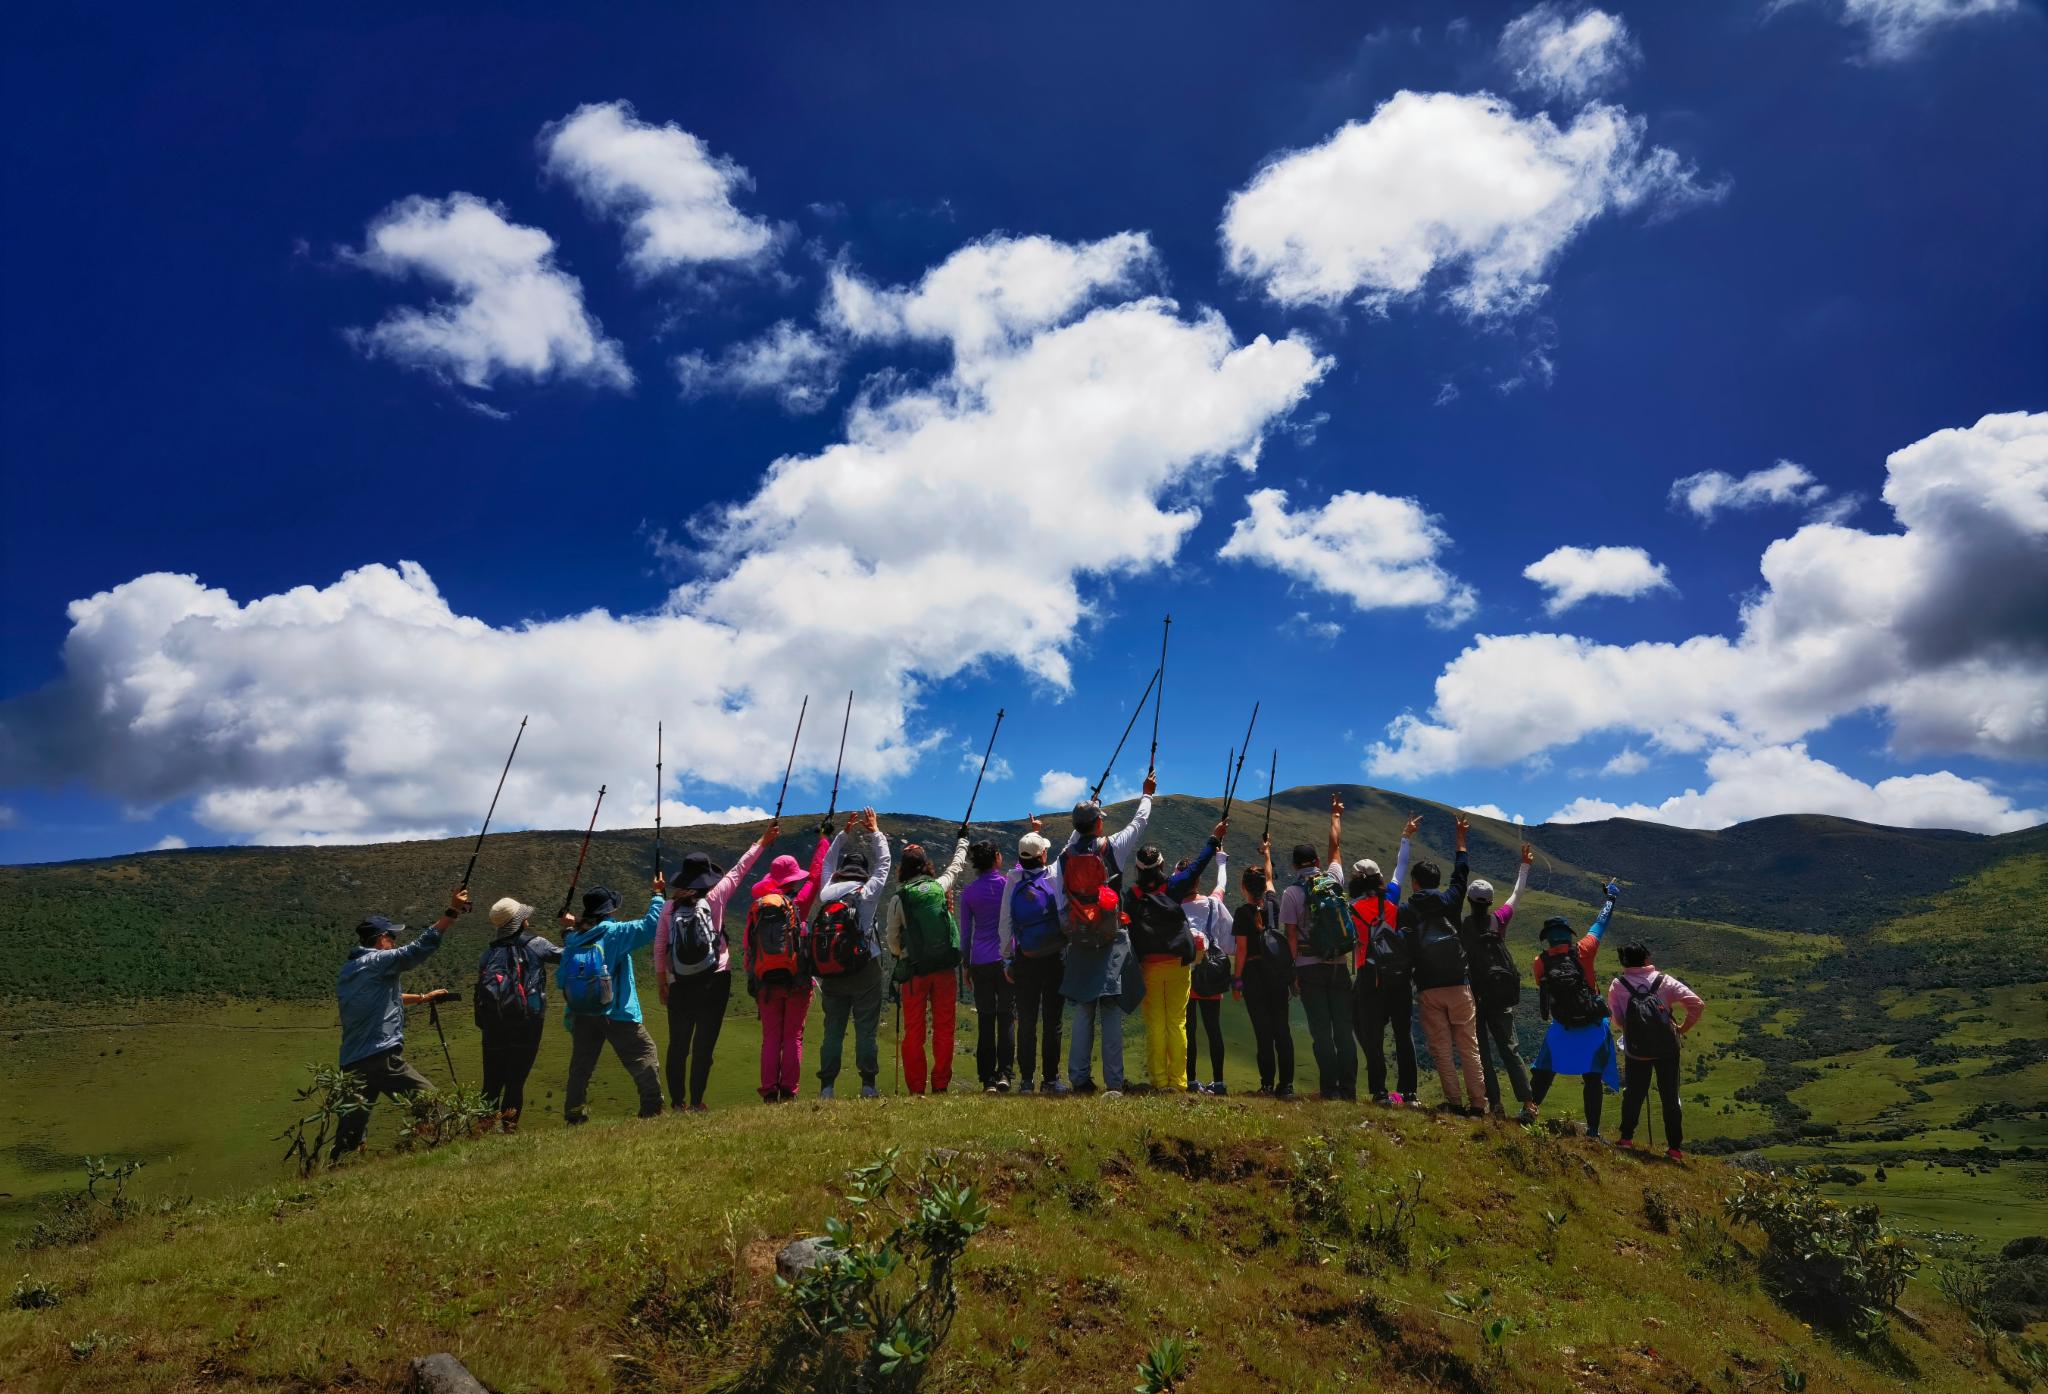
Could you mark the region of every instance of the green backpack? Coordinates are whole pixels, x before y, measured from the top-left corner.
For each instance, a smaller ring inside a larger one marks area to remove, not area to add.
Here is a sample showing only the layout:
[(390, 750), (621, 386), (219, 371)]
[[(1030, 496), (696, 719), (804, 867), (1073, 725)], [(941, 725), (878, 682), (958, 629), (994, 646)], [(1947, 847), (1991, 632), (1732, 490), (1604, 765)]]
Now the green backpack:
[(957, 924), (947, 906), (946, 891), (935, 878), (923, 875), (900, 885), (897, 899), (903, 915), (902, 955), (898, 962), (896, 976), (899, 981), (925, 974), (951, 970), (961, 963)]
[(1326, 874), (1317, 873), (1303, 881), (1305, 908), (1305, 934), (1298, 934), (1298, 941), (1309, 955), (1326, 960), (1349, 956), (1356, 942), (1351, 909), (1344, 886)]

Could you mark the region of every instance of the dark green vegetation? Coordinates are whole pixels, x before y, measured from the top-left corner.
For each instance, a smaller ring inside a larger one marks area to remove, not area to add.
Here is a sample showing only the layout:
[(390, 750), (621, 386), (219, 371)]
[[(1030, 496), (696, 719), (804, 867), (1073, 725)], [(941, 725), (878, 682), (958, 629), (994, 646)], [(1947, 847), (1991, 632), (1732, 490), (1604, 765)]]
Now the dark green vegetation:
[(1867, 1345), (1782, 1305), (1766, 1232), (1728, 1215), (1736, 1175), (1714, 1161), (1683, 1168), (1504, 1123), (1176, 1096), (1057, 1104), (977, 1097), (713, 1112), (461, 1143), (123, 1223), (87, 1244), (21, 1254), (20, 1301), (0, 1313), (0, 1386), (13, 1390), (372, 1390), (396, 1388), (409, 1355), (448, 1348), (499, 1391), (749, 1389), (790, 1318), (772, 1270), (780, 1246), (848, 1215), (849, 1172), (898, 1147), (907, 1170), (934, 1156), (989, 1208), (940, 1199), (922, 1222), (973, 1230), (956, 1262), (958, 1306), (924, 1387), (936, 1391), (1010, 1388), (1236, 1390), (1662, 1391), (1978, 1389), (2015, 1366), (2017, 1343), (1990, 1346), (1949, 1299), (1919, 1287)]
[[(1610, 873), (1626, 888), (1610, 944), (1640, 937), (1712, 1002), (1708, 1023), (1690, 1040), (1685, 1093), (1693, 1148), (1840, 1166), (1835, 1193), (1876, 1200), (1922, 1237), (1960, 1232), (1998, 1241), (2048, 1227), (2048, 828), (1991, 838), (1800, 817), (1765, 820), (1710, 834), (1622, 821), (1527, 830), (1540, 853), (1513, 935), (1520, 959), (1534, 952), (1534, 928), (1551, 912), (1585, 924)], [(472, 844), (456, 840), (342, 848), (192, 850), (50, 866), (0, 868), (0, 943), (10, 969), (0, 989), (0, 1032), (11, 1057), (0, 1105), (0, 1227), (18, 1233), (39, 1198), (69, 1185), (86, 1154), (149, 1159), (143, 1180), (156, 1193), (224, 1194), (275, 1173), (272, 1142), (309, 1063), (333, 1058), (332, 981), (357, 919), (374, 909), (419, 925), (437, 913)], [(580, 832), (494, 834), (479, 861), (478, 903), (511, 893), (553, 912), (574, 859)], [(1423, 811), (1422, 854), (1448, 863), (1449, 809), (1346, 786), (1346, 856), (1373, 855), (1389, 868), (1404, 816)], [(652, 864), (650, 832), (598, 833), (585, 877), (641, 896)], [(748, 1103), (757, 1031), (740, 993), (713, 1078), (714, 1108)], [(1296, 840), (1323, 847), (1330, 786), (1285, 790), (1275, 800), (1274, 841), (1281, 860)], [(1160, 798), (1151, 834), (1173, 857), (1194, 851), (1217, 814), (1216, 800)], [(1523, 829), (1483, 819), (1474, 827), (1474, 870), (1506, 889)], [(487, 929), (478, 912), (415, 982), (465, 987)], [(669, 860), (698, 845), (729, 863), (759, 825), (669, 829)], [(536, 1074), (535, 1124), (551, 1127), (566, 1051), (551, 1032)], [(1226, 1003), (1232, 1089), (1254, 1085), (1248, 1026), (1240, 1007)], [(884, 829), (945, 853), (953, 824), (884, 813)], [(1263, 811), (1255, 800), (1238, 806), (1229, 844), (1234, 874), (1248, 863)], [(444, 1014), (460, 1069), (475, 1070), (474, 1036), (462, 1012)], [(414, 1021), (411, 1054), (438, 1079), (444, 1072), (425, 1020)], [(789, 815), (779, 849), (808, 857), (807, 816)], [(616, 1070), (599, 1072), (597, 1107), (618, 1110)], [(1011, 848), (1023, 823), (979, 827)], [(1520, 1017), (1528, 1054), (1538, 1035), (1532, 1001)], [(649, 1028), (665, 1043), (665, 1020), (648, 991)], [(1129, 1058), (1144, 1058), (1134, 1017)], [(1558, 1097), (1550, 1113), (1571, 1114), (1576, 1100)]]

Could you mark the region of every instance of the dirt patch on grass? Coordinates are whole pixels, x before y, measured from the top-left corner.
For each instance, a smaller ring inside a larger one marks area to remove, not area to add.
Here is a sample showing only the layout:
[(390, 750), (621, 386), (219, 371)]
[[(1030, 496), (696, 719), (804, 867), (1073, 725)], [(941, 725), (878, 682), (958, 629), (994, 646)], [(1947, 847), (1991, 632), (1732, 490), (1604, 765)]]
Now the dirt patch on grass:
[(1219, 1147), (1186, 1137), (1153, 1138), (1147, 1145), (1147, 1161), (1153, 1168), (1194, 1181), (1236, 1182), (1267, 1171), (1267, 1160), (1257, 1149), (1245, 1144), (1235, 1144)]

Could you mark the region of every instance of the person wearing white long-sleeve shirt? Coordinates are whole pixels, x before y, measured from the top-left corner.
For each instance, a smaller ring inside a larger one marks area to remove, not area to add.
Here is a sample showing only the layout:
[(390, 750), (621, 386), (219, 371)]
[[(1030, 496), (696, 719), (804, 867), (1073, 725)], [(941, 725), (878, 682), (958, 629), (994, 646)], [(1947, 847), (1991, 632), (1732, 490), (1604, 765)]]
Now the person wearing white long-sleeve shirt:
[[(876, 1082), (879, 1069), (877, 1037), (884, 992), (874, 924), (880, 898), (886, 888), (892, 861), (887, 839), (878, 830), (874, 810), (866, 808), (833, 840), (821, 865), (832, 869), (813, 906), (813, 933), (831, 906), (842, 904), (855, 911), (865, 950), (865, 961), (850, 971), (819, 976), (824, 1018), (819, 1060), (820, 1098), (832, 1098), (843, 1055), (845, 1028), (850, 1015), (854, 1026), (857, 1069), (862, 1080), (862, 1097), (878, 1097)], [(868, 850), (849, 845), (850, 839), (864, 833)]]
[[(1214, 859), (1216, 878), (1210, 893), (1190, 896), (1182, 905), (1187, 926), (1196, 943), (1197, 960), (1186, 1011), (1188, 1092), (1226, 1094), (1221, 1008), (1222, 999), (1232, 983), (1235, 947), (1231, 909), (1227, 902), (1227, 855), (1219, 848)], [(1208, 1043), (1211, 1068), (1209, 1085), (1200, 1085), (1198, 1024)]]
[[(1130, 935), (1119, 923), (1106, 946), (1069, 943), (1064, 951), (1061, 993), (1074, 1005), (1074, 1024), (1068, 1056), (1069, 1081), (1074, 1091), (1093, 1092), (1092, 1069), (1095, 1036), (1099, 1025), (1104, 1089), (1120, 1095), (1123, 1083), (1122, 1017), (1137, 1006), (1127, 989), (1136, 984), (1142, 992), (1142, 979), (1133, 960)], [(1110, 887), (1121, 891), (1124, 870), (1134, 865), (1135, 855), (1149, 821), (1156, 780), (1148, 773), (1138, 807), (1129, 824), (1114, 835), (1103, 836), (1101, 808), (1091, 802), (1075, 808), (1075, 832), (1056, 860), (1052, 873), (1064, 916), (1068, 862), (1075, 856), (1100, 848), (1106, 862)]]

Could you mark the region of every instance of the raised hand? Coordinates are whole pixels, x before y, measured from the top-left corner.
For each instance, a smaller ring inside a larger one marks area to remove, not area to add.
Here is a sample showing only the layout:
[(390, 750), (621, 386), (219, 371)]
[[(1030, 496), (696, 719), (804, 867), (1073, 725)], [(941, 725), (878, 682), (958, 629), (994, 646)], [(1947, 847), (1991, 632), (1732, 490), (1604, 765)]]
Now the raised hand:
[(653, 878), (652, 885), (654, 894), (662, 895), (666, 888), (665, 876), (660, 872), (656, 872)]
[(1423, 820), (1419, 813), (1410, 817), (1404, 826), (1402, 837), (1412, 840), (1418, 833)]
[(1533, 863), (1534, 855), (1533, 845), (1525, 841), (1521, 844), (1520, 855), (1521, 864), (1527, 865)]
[(764, 850), (771, 845), (778, 839), (780, 831), (779, 826), (779, 821), (772, 821), (759, 840), (759, 844)]
[(1469, 819), (1464, 813), (1460, 812), (1456, 817), (1454, 823), (1456, 850), (1462, 851), (1466, 850), (1470, 824)]
[(1227, 833), (1228, 824), (1227, 819), (1218, 822), (1212, 831), (1211, 838), (1220, 844), (1223, 840)]
[(1156, 773), (1149, 769), (1142, 786), (1143, 793), (1146, 797), (1150, 797), (1156, 793), (1157, 786)]
[(1043, 824), (1039, 816), (1034, 813), (1029, 817), (1029, 824), (1031, 831), (1035, 833), (1042, 832)]
[(878, 832), (877, 816), (875, 811), (872, 807), (868, 807), (861, 813), (862, 825), (867, 832), (871, 834)]
[(470, 891), (466, 888), (459, 888), (450, 895), (449, 908), (457, 915), (468, 913), (472, 907)]
[(1615, 879), (1610, 878), (1604, 889), (1606, 898), (1612, 901), (1619, 901), (1620, 889)]
[(1338, 815), (1344, 811), (1344, 806), (1341, 798), (1341, 794), (1333, 792), (1331, 799), (1331, 814)]

